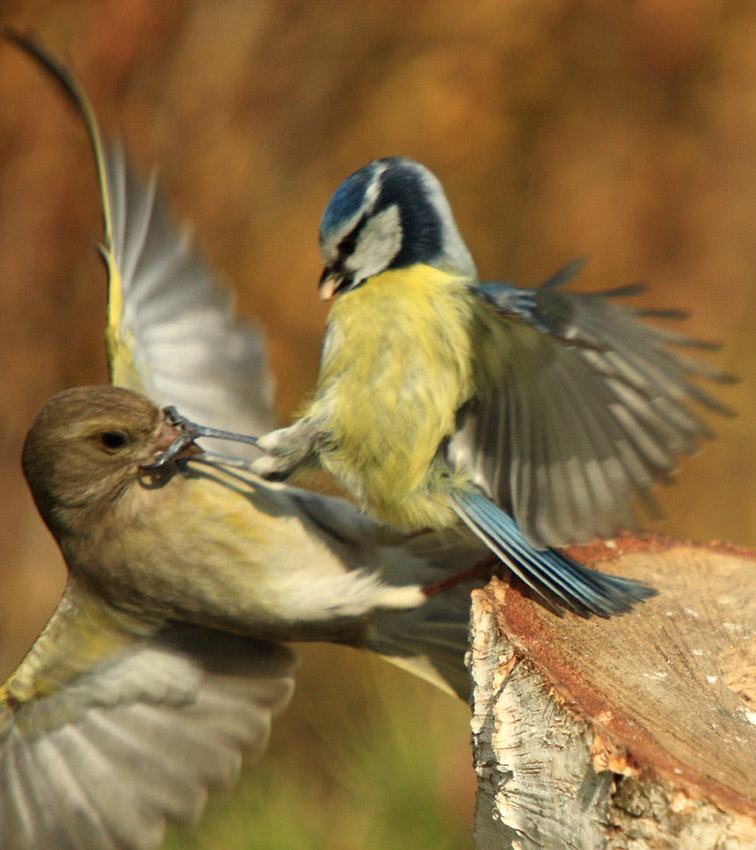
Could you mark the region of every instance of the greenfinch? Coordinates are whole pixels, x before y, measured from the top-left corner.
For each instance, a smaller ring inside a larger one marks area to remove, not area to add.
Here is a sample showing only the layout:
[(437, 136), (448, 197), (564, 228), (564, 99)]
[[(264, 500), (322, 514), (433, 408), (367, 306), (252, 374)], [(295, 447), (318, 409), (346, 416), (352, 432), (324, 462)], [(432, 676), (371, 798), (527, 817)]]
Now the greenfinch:
[(320, 226), (320, 244), (325, 264), (319, 292), (333, 303), (328, 316), (315, 396), (294, 425), (265, 435), (257, 444), (269, 454), (251, 467), (265, 477), (283, 480), (300, 465), (318, 462), (374, 517), (401, 530), (444, 529), (463, 523), (529, 586), (579, 613), (606, 616), (624, 612), (654, 592), (642, 584), (591, 571), (554, 548), (609, 535), (628, 522), (628, 505), (634, 493), (646, 496), (656, 479), (672, 473), (676, 455), (690, 453), (708, 429), (686, 404), (691, 399), (718, 410), (724, 408), (689, 380), (691, 375), (727, 380), (697, 361), (672, 353), (665, 344), (696, 346), (695, 340), (636, 321), (643, 313), (619, 305), (613, 299), (637, 293), (638, 286), (591, 294), (569, 293), (561, 289), (578, 267), (574, 263), (535, 290), (479, 281), (474, 262), (458, 230), (440, 182), (427, 168), (407, 158), (388, 158), (372, 162), (344, 180), (328, 203)]
[(65, 557), (70, 576), (63, 597), (39, 639), (0, 690), (0, 846), (17, 848), (150, 848), (159, 845), (166, 820), (193, 821), (202, 809), (208, 786), (228, 786), (237, 776), (242, 754), (258, 755), (266, 744), (271, 718), (286, 706), (293, 688), (294, 657), (282, 642), (324, 640), (373, 649), (432, 677), (435, 670), (464, 696), (469, 689), (464, 664), (470, 586), (428, 598), (423, 588), (454, 571), (462, 556), (430, 539), (387, 541), (383, 529), (342, 502), (256, 478), (253, 474), (198, 464), (203, 452), (191, 441), (166, 464), (153, 463), (181, 434), (148, 398), (120, 387), (85, 387), (62, 391), (47, 403), (31, 426), (23, 451), (23, 470), (40, 512)]
[(386, 530), (342, 501), (259, 479), (251, 473), (204, 462), (209, 456), (160, 406), (171, 403), (217, 427), (248, 428), (270, 424), (270, 379), (258, 331), (235, 322), (229, 299), (171, 224), (150, 180), (146, 185), (128, 166), (121, 145), (105, 148), (92, 110), (77, 81), (31, 39), (12, 34), (10, 38), (50, 70), (85, 118), (97, 161), (105, 220), (104, 258), (110, 275), (106, 346), (114, 386), (65, 389), (46, 404), (30, 428), (23, 451), (23, 469), (40, 513), (60, 547), (69, 572), (67, 587), (52, 617), (24, 659), (0, 689), (0, 847), (18, 850), (149, 850), (159, 845), (167, 822), (192, 822), (201, 814), (209, 789), (231, 785), (243, 760), (262, 753), (273, 717), (290, 701), (296, 660), (285, 641), (322, 640), (368, 648), (467, 699), (470, 682), (464, 666), (471, 582), (431, 596), (428, 589), (463, 567), (476, 565), (486, 550), (452, 535), (423, 534), (409, 537)]

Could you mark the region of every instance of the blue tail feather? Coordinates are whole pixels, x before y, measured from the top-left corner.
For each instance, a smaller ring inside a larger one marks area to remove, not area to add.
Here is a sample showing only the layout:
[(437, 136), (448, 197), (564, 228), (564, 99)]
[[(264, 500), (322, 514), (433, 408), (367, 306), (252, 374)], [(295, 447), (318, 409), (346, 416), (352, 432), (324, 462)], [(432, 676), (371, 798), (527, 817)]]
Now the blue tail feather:
[(546, 589), (574, 611), (582, 615), (590, 613), (605, 617), (629, 611), (633, 605), (657, 593), (654, 589), (637, 581), (609, 575), (592, 570), (550, 548), (539, 550), (529, 543), (513, 518), (478, 491), (460, 491), (450, 497), (459, 516), (511, 570), (542, 596)]

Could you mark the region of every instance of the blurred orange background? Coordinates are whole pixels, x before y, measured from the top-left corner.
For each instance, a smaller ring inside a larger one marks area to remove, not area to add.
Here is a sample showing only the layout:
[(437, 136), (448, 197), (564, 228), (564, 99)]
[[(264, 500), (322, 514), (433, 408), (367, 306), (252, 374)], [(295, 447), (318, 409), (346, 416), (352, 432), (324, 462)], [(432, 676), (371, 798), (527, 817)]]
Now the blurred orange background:
[[(589, 258), (577, 288), (600, 288), (640, 280), (652, 285), (642, 304), (691, 310), (686, 332), (724, 344), (708, 361), (743, 379), (718, 393), (740, 416), (712, 422), (720, 437), (701, 456), (685, 462), (676, 487), (659, 494), (668, 519), (653, 529), (700, 539), (725, 538), (756, 545), (756, 375), (756, 6), (749, 2), (553, 0), (373, 2), (270, 0), (3, 2), (0, 22), (33, 31), (77, 69), (108, 133), (122, 132), (133, 160), (145, 171), (159, 161), (162, 186), (178, 217), (192, 221), (200, 246), (237, 292), (239, 314), (258, 318), (266, 328), (283, 422), (314, 384), (326, 307), (317, 301), (319, 217), (332, 191), (345, 176), (375, 157), (404, 154), (422, 161), (440, 176), (482, 278), (507, 278), (533, 286), (578, 254)], [(67, 386), (107, 381), (103, 348), (105, 275), (94, 249), (101, 227), (95, 176), (83, 128), (48, 79), (12, 46), (0, 43), (0, 548), (0, 668), (4, 674), (18, 660), (55, 604), (65, 579), (61, 559), (37, 516), (18, 469), (22, 441), (32, 417), (51, 394)], [(350, 655), (315, 658), (308, 688), (346, 688), (341, 664), (364, 664)], [(467, 732), (462, 727), (456, 758), (466, 758)], [(471, 795), (471, 780), (463, 779), (460, 794)]]

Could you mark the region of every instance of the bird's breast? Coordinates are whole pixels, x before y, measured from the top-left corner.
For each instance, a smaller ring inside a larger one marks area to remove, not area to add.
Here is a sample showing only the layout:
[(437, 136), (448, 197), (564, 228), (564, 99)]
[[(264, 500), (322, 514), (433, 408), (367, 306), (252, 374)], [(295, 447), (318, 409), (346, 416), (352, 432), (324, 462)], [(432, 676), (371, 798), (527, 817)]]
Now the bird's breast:
[(321, 461), (373, 514), (398, 527), (416, 527), (428, 522), (427, 507), (420, 504), (428, 498), (435, 471), (434, 462), (440, 443), (454, 432), (456, 411), (472, 395), (471, 331), (474, 319), (472, 297), (464, 281), (429, 266), (416, 265), (409, 268), (385, 272), (338, 299), (330, 312), (316, 402), (328, 414), (329, 435), (320, 452)]

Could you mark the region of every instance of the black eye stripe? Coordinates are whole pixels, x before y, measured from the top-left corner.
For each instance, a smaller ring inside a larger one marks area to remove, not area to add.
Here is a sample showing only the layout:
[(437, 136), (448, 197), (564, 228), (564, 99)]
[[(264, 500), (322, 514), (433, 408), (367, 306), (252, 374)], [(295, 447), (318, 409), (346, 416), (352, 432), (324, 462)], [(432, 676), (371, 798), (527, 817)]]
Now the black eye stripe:
[(338, 244), (337, 249), (340, 257), (344, 258), (352, 255), (356, 248), (358, 239), (368, 220), (368, 216), (364, 213), (363, 214), (352, 229)]

